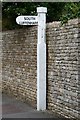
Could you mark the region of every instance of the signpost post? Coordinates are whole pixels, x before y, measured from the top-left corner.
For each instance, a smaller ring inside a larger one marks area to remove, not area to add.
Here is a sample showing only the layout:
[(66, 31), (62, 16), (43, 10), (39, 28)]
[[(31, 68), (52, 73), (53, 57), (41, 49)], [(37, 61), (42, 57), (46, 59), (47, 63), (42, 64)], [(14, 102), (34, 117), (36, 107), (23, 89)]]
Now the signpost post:
[(46, 18), (47, 8), (43, 7), (39, 7), (37, 8), (38, 16), (38, 36), (37, 51), (37, 110), (45, 110), (46, 108), (46, 34), (45, 36), (46, 28)]
[(45, 7), (37, 7), (37, 10), (38, 16), (19, 16), (16, 18), (16, 22), (21, 25), (38, 25), (38, 34), (37, 49), (37, 110), (46, 110), (46, 34), (45, 36), (46, 28), (46, 18), (47, 8)]

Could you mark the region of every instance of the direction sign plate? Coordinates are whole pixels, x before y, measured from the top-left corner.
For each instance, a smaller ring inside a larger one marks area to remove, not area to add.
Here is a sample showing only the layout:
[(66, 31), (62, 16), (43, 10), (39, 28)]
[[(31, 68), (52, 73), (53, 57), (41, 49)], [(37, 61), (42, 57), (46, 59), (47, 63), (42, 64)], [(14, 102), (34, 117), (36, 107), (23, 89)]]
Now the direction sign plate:
[(36, 16), (19, 16), (16, 18), (16, 22), (21, 25), (38, 25), (38, 17)]

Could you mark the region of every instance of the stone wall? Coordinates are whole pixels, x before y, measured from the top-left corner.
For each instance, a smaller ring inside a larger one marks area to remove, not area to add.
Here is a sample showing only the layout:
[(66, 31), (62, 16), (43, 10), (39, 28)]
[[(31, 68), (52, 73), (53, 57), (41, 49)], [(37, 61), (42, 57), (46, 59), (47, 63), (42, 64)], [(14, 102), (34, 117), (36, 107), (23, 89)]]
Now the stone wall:
[(3, 63), (2, 70), (3, 87), (3, 91), (9, 94), (13, 95), (22, 100), (31, 103), (32, 105), (36, 105), (36, 79), (37, 61), (37, 48), (36, 50), (37, 42), (37, 29), (33, 27), (32, 29), (30, 26), (30, 28), (18, 30), (10, 31), (3, 32), (3, 48), (2, 46), (3, 53), (3, 57), (2, 59)]
[[(74, 19), (69, 21), (66, 25), (62, 26), (61, 27), (60, 22), (56, 22), (50, 23), (47, 24), (46, 36), (47, 40), (47, 109), (52, 111), (63, 116), (71, 118), (78, 118), (79, 116), (79, 82), (78, 71), (80, 66), (79, 61), (79, 53), (80, 53), (79, 49), (80, 45), (79, 36), (79, 26), (80, 24), (78, 19)], [(16, 96), (17, 98), (29, 103), (36, 107), (36, 93), (37, 87), (36, 89), (37, 71), (37, 27), (33, 26), (35, 27), (31, 27), (24, 29), (11, 31), (7, 31), (3, 32), (3, 39), (2, 46), (3, 44), (2, 50), (3, 54), (2, 63), (3, 63), (2, 68), (2, 75), (3, 83), (2, 88), (3, 86), (3, 92)]]
[(2, 34), (0, 32), (0, 96), (2, 92)]
[(79, 23), (78, 19), (73, 19), (75, 20), (71, 20), (65, 25), (60, 27), (60, 23), (56, 22), (48, 24), (47, 29), (47, 51), (48, 55), (47, 60), (47, 82), (48, 86), (47, 87), (47, 103), (48, 109), (53, 111), (54, 112), (58, 113), (67, 117), (76, 117), (77, 119), (78, 115), (79, 107), (78, 103), (79, 97), (78, 99), (79, 87), (78, 69), (79, 65), (80, 67), (79, 60), (79, 52), (80, 52), (78, 48), (80, 47), (79, 42)]

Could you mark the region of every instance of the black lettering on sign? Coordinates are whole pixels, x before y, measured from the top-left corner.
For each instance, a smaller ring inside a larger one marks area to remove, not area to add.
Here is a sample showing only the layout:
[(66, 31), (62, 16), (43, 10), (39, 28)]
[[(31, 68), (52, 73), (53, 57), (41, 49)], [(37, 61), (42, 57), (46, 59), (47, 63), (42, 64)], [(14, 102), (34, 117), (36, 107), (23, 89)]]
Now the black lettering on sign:
[(24, 17), (24, 20), (35, 20), (35, 17)]
[(24, 22), (19, 22), (19, 24), (24, 25), (24, 24), (27, 25), (34, 25), (39, 23), (37, 22), (32, 22), (22, 21)]

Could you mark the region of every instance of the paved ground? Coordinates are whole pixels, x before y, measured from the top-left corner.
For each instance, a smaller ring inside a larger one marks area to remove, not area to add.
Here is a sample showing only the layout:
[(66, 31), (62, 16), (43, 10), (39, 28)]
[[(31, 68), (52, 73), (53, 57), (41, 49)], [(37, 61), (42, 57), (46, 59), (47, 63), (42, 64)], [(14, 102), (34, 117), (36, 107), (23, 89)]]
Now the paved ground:
[(8, 95), (3, 94), (2, 97), (2, 118), (53, 118), (52, 120), (56, 119), (54, 118), (59, 118), (58, 117), (52, 114), (48, 113), (48, 111), (43, 112), (39, 111), (38, 111), (30, 106), (20, 101), (15, 99), (15, 98), (7, 96)]

